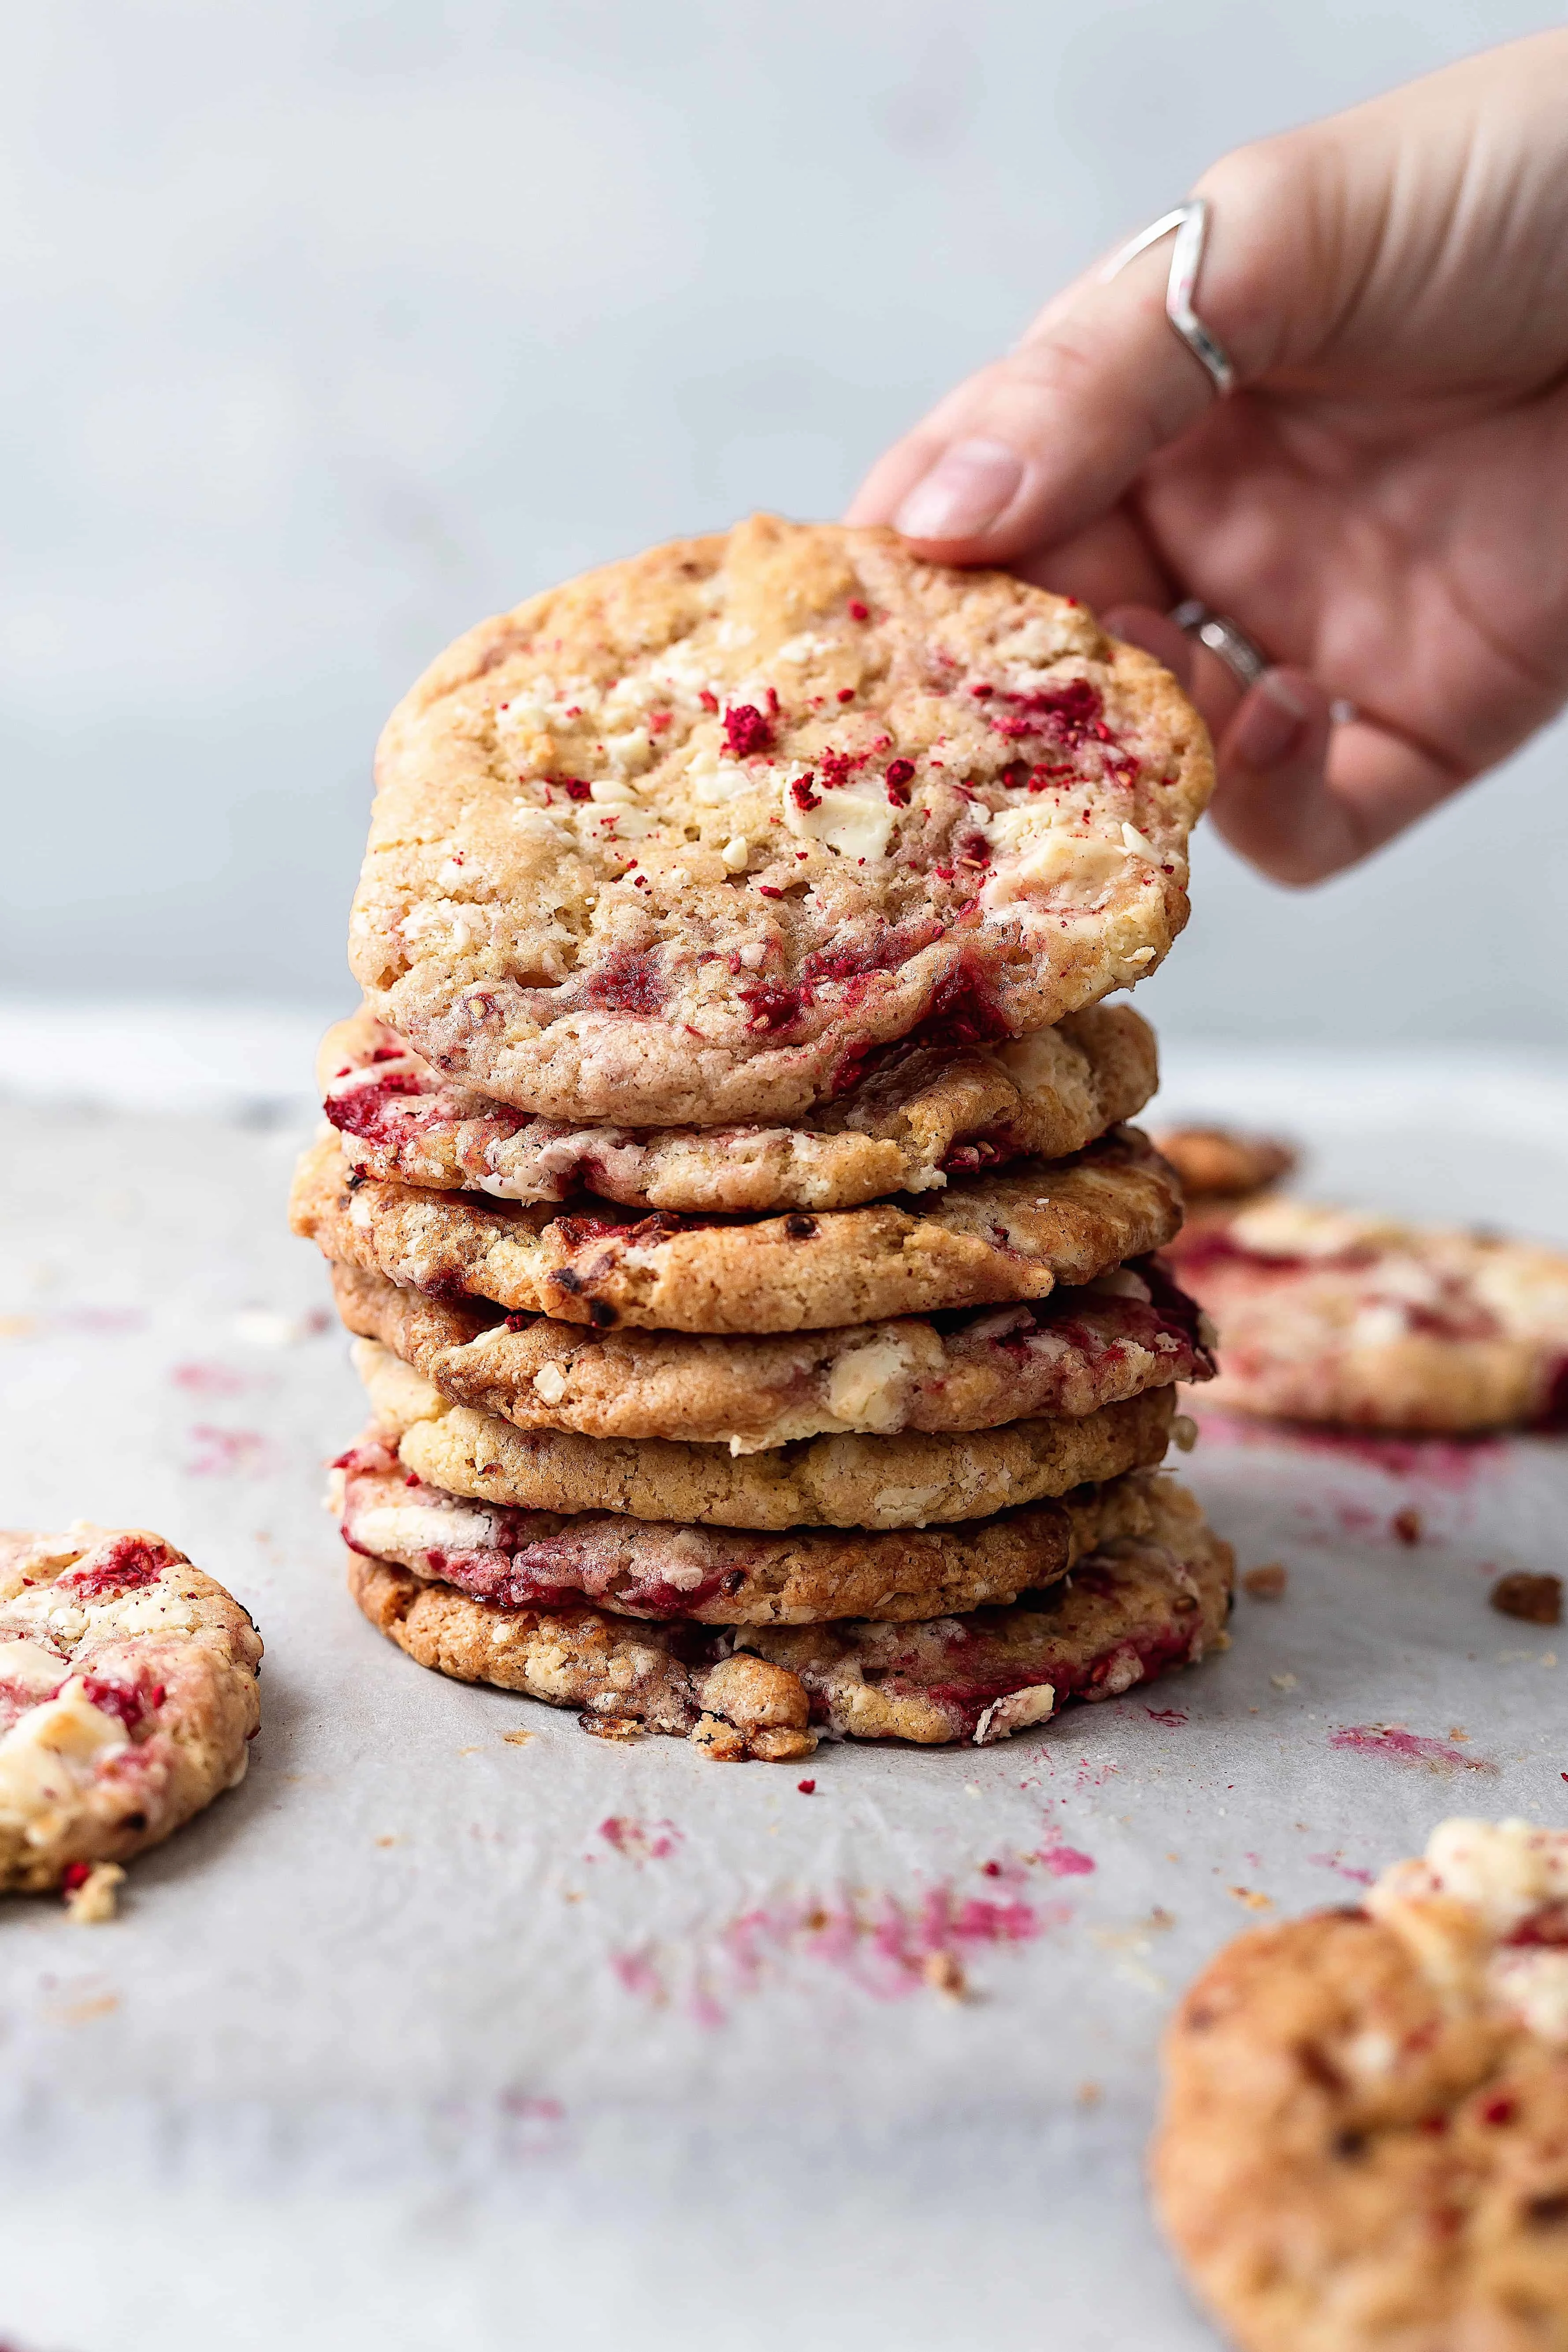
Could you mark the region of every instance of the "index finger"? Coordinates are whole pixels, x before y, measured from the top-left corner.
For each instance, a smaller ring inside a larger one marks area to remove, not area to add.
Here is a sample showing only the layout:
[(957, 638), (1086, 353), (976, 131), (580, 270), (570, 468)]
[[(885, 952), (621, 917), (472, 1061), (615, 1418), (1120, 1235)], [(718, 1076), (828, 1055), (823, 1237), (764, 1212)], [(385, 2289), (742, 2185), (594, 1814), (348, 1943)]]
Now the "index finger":
[[(1150, 458), (1199, 419), (1217, 396), (1214, 379), (1165, 315), (1173, 246), (1167, 238), (1145, 249), (1109, 281), (1099, 272), (1086, 274), (1047, 305), (1016, 349), (960, 385), (876, 465), (848, 509), (851, 523), (890, 523), (925, 554), (952, 562), (1005, 562), (1079, 532), (1120, 499)], [(1277, 151), (1295, 142), (1280, 142), (1226, 159), (1199, 184), (1214, 203), (1213, 229), (1196, 288), (1196, 307), (1244, 381), (1266, 366), (1283, 333), (1280, 288), (1304, 291), (1289, 249), (1303, 238), (1303, 163)]]

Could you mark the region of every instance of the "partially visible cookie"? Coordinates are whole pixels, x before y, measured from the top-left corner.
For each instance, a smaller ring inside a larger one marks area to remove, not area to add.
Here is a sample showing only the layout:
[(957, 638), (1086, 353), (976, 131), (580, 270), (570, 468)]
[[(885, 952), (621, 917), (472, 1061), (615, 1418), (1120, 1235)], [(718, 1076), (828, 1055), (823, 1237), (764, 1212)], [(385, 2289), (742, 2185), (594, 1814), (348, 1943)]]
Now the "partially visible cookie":
[(770, 1534), (655, 1523), (606, 1513), (569, 1516), (475, 1502), (409, 1478), (397, 1454), (374, 1427), (335, 1465), (333, 1503), (350, 1549), (506, 1608), (568, 1606), (585, 1599), (623, 1616), (736, 1625), (812, 1623), (840, 1618), (921, 1619), (1005, 1602), (1058, 1580), (1089, 1551), (1115, 1537), (1149, 1532), (1152, 1476), (1135, 1474), (1024, 1508), (952, 1528), (867, 1534), (800, 1528)]
[(377, 751), (377, 800), (351, 926), (351, 961), (375, 1013), (443, 1071), (522, 1109), (578, 1124), (705, 1125), (795, 1118), (847, 1086), (869, 1050), (914, 1034), (964, 1045), (1045, 1029), (1153, 970), (1186, 919), (1186, 839), (1213, 787), (1212, 756), (1203, 724), (1171, 677), (1145, 653), (1107, 638), (1086, 608), (1003, 573), (919, 562), (892, 531), (794, 525), (766, 516), (605, 567), (472, 629), (433, 665), (391, 718)]
[(1204, 2298), (1247, 2352), (1561, 2352), (1568, 2343), (1568, 1832), (1459, 1820), (1434, 1832), (1425, 1861), (1394, 1865), (1357, 1911), (1326, 1913), (1241, 1937), (1213, 1961), (1185, 1996), (1166, 2037), (1164, 2111), (1151, 2158), (1155, 2197), (1165, 2229)]
[(810, 1751), (819, 1727), (844, 1737), (987, 1745), (1048, 1718), (1069, 1701), (1105, 1699), (1200, 1657), (1222, 1642), (1232, 1573), (1231, 1553), (1206, 1528), (1193, 1498), (1162, 1480), (1152, 1495), (1153, 1533), (1112, 1541), (1045, 1593), (1016, 1604), (914, 1624), (861, 1622), (723, 1633), (689, 1624), (636, 1624), (595, 1607), (506, 1610), (373, 1559), (353, 1556), (349, 1585), (364, 1614), (417, 1662), (460, 1680), (487, 1682), (585, 1712), (588, 1721), (612, 1732), (643, 1728), (689, 1737), (716, 1759), (786, 1760)]
[(117, 1864), (159, 1843), (243, 1776), (259, 1717), (257, 1675), (263, 1648), (249, 1618), (229, 1594), (161, 1538), (143, 1530), (98, 1528), (82, 1523), (65, 1534), (0, 1533), (0, 1889), (30, 1892), (71, 1883), (100, 1864)]
[(595, 1438), (668, 1437), (748, 1453), (826, 1433), (972, 1431), (1037, 1415), (1081, 1417), (1152, 1387), (1205, 1380), (1213, 1370), (1197, 1309), (1150, 1259), (1037, 1303), (805, 1333), (749, 1338), (623, 1329), (605, 1332), (542, 1317), (509, 1317), (488, 1302), (435, 1300), (351, 1266), (331, 1267), (338, 1311), (350, 1331), (380, 1343), (454, 1401), (501, 1417), (524, 1429), (558, 1429)]
[(639, 1221), (600, 1201), (574, 1214), (359, 1177), (347, 1167), (336, 1135), (319, 1139), (300, 1159), (290, 1200), (292, 1227), (331, 1257), (442, 1297), (474, 1293), (509, 1308), (607, 1328), (621, 1324), (689, 1331), (757, 1334), (872, 1322), (886, 1317), (1047, 1296), (1060, 1283), (1080, 1283), (1163, 1244), (1180, 1224), (1180, 1192), (1173, 1173), (1135, 1129), (1120, 1129), (1064, 1162), (1021, 1161), (1004, 1171), (966, 1178), (913, 1202), (746, 1221), (660, 1213)]
[(1300, 1156), (1294, 1146), (1279, 1139), (1222, 1127), (1189, 1126), (1157, 1129), (1152, 1136), (1157, 1148), (1176, 1171), (1189, 1204), (1237, 1201), (1270, 1188), (1295, 1171)]
[(1211, 1228), (1184, 1234), (1170, 1253), (1183, 1283), (1209, 1312), (1220, 1333), (1220, 1372), (1205, 1402), (1242, 1412), (1360, 1427), (1450, 1433), (1568, 1423), (1568, 1256), (1546, 1248), (1321, 1208), (1289, 1200), (1263, 1200)]
[(778, 1530), (802, 1526), (893, 1529), (981, 1518), (1161, 1461), (1166, 1449), (1176, 1401), (1173, 1388), (1154, 1389), (1079, 1418), (1025, 1420), (997, 1429), (961, 1434), (822, 1437), (735, 1457), (725, 1448), (671, 1441), (597, 1439), (549, 1430), (521, 1431), (507, 1421), (458, 1405), (367, 1340), (354, 1349), (376, 1421), (410, 1470), (433, 1486), (514, 1507), (572, 1514), (610, 1510), (642, 1519)]
[(327, 1033), (317, 1063), (326, 1117), (342, 1136), (345, 1159), (362, 1173), (439, 1189), (465, 1189), (524, 1202), (562, 1202), (582, 1190), (645, 1210), (757, 1212), (847, 1207), (894, 1194), (942, 1189), (949, 1179), (1022, 1157), (1065, 1158), (1142, 1108), (1158, 1082), (1153, 1033), (1129, 1005), (1094, 1006), (1028, 1038), (986, 1045), (891, 1045), (869, 1056), (846, 1091), (796, 1125), (658, 1129), (575, 1126), (529, 1116), (444, 1076), (365, 1010)]

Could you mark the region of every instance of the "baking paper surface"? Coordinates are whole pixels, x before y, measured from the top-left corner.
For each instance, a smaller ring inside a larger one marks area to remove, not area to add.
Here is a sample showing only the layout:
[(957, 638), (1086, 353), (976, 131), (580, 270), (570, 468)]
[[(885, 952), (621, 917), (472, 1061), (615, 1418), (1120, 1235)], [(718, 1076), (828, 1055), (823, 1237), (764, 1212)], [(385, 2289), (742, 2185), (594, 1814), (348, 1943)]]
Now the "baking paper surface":
[[(364, 1419), (319, 1259), (284, 1226), (292, 1128), (31, 1108), (6, 1111), (0, 1345), (7, 1524), (143, 1523), (165, 1534), (250, 1607), (267, 1641), (262, 1731), (246, 1785), (130, 1874), (119, 1920), (88, 1930), (47, 1898), (0, 1901), (1, 2335), (41, 2352), (347, 2345), (680, 2342), (708, 2326), (764, 2348), (815, 2336), (905, 2347), (1025, 2336), (1076, 2347), (1210, 2346), (1157, 2243), (1139, 2188), (1161, 2023), (1177, 1990), (1222, 1940), (1253, 1923), (1343, 1900), (1452, 1811), (1566, 1816), (1568, 1631), (1517, 1624), (1486, 1606), (1506, 1569), (1563, 1570), (1568, 1449), (1546, 1440), (1378, 1449), (1214, 1424), (1183, 1465), (1244, 1568), (1283, 1562), (1286, 1597), (1238, 1601), (1230, 1650), (1201, 1667), (985, 1751), (823, 1748), (802, 1767), (718, 1766), (670, 1739), (611, 1747), (541, 1705), (425, 1674), (373, 1632), (348, 1602), (322, 1469)], [(1320, 1071), (1292, 1097), (1325, 1194), (1568, 1236), (1568, 1118), (1560, 1091), (1531, 1095), (1508, 1151), (1480, 1113), (1436, 1116), (1419, 1087), (1370, 1116)], [(1234, 1111), (1220, 1063), (1184, 1075), (1188, 1108)]]

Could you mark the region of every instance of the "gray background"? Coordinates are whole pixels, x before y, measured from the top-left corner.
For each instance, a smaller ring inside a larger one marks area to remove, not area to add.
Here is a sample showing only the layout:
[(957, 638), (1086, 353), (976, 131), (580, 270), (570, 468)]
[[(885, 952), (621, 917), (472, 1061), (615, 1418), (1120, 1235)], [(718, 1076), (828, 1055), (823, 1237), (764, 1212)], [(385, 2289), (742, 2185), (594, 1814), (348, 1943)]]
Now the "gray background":
[[(341, 949), (377, 725), (411, 675), (461, 625), (585, 564), (757, 506), (832, 515), (880, 445), (952, 378), (1004, 344), (1066, 273), (1172, 200), (1225, 145), (1350, 101), (1477, 47), (1557, 21), (1525, 0), (1342, 1), (1100, 0), (1086, 8), (994, 0), (579, 0), (577, 5), (101, 0), (9, 13), (0, 121), (0, 311), (5, 326), (0, 733), (6, 814), (0, 872), (0, 987), (44, 999), (264, 999), (325, 1014), (349, 1000)], [(1205, 844), (1193, 931), (1143, 999), (1174, 1035), (1562, 1044), (1567, 1034), (1557, 946), (1568, 883), (1559, 731), (1365, 871), (1306, 898), (1282, 896)]]

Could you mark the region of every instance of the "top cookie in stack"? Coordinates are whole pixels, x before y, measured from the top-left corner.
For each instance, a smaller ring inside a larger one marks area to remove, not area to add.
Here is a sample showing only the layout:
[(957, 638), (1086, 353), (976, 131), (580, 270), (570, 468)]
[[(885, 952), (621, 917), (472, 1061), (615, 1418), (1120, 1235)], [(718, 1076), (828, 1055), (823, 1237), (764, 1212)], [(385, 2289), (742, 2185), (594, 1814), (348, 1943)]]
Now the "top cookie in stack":
[(1201, 1652), (1223, 1616), (1226, 1561), (1186, 1500), (1152, 1483), (1180, 1381), (1209, 1369), (1195, 1315), (1149, 1258), (1180, 1223), (1179, 1188), (1129, 1118), (1153, 1091), (1153, 1040), (1136, 1013), (1098, 1000), (1154, 968), (1186, 917), (1184, 842), (1212, 782), (1202, 723), (1152, 659), (1106, 638), (1084, 609), (1011, 579), (917, 564), (892, 535), (761, 520), (607, 568), (471, 632), (435, 665), (390, 721), (350, 955), (368, 1003), (322, 1049), (329, 1130), (300, 1163), (293, 1219), (328, 1255), (376, 1412), (339, 1496), (363, 1605), (416, 1656), (587, 1708), (595, 1721), (695, 1731), (712, 1753), (802, 1754), (819, 1727), (922, 1738), (990, 1738)]
[(1184, 843), (1213, 783), (1207, 737), (1173, 680), (1147, 654), (1108, 639), (1085, 608), (1003, 575), (918, 564), (893, 535), (756, 519), (727, 534), (679, 542), (594, 573), (470, 631), (432, 667), (393, 717), (381, 744), (369, 850), (351, 922), (351, 965), (374, 1013), (438, 1069), (504, 1104), (564, 1122), (667, 1128), (797, 1118), (844, 1093), (872, 1049), (915, 1036), (954, 1046), (1038, 1032), (1152, 971), (1186, 919)]

